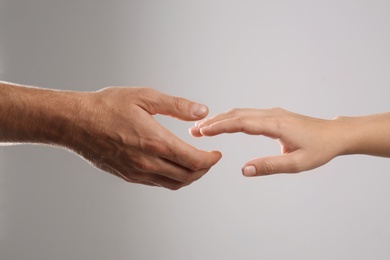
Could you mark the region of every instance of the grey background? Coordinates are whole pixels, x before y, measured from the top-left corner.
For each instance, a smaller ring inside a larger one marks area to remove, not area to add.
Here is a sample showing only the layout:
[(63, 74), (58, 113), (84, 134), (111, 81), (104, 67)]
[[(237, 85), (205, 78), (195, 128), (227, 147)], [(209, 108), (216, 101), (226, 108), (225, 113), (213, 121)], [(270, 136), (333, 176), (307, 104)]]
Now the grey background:
[[(330, 118), (339, 115), (360, 115), (389, 111), (390, 59), (390, 2), (366, 0), (293, 1), (214, 1), (144, 0), (140, 1), (44, 0), (0, 0), (0, 80), (60, 89), (90, 91), (111, 85), (149, 86), (164, 92), (208, 104), (211, 115), (235, 107), (252, 107), (265, 108), (278, 106), (315, 117)], [(75, 155), (57, 148), (25, 145), (0, 147), (0, 256), (1, 260), (46, 259), (275, 259), (389, 259), (390, 255), (390, 160), (359, 155), (338, 158), (321, 168), (296, 175), (281, 175), (250, 179), (241, 176), (240, 168), (244, 162), (255, 157), (280, 153), (276, 142), (265, 138), (235, 134), (212, 138), (194, 139), (188, 135), (188, 128), (193, 124), (159, 116), (158, 120), (182, 139), (202, 149), (219, 149), (224, 156), (218, 165), (199, 181), (177, 192), (129, 184), (96, 169)]]

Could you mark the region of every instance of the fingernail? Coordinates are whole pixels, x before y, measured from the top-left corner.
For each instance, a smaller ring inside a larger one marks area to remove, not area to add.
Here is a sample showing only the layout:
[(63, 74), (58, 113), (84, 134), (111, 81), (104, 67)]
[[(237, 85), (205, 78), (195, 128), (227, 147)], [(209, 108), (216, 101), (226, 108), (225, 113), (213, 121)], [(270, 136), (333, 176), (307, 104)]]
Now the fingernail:
[(204, 115), (207, 111), (207, 107), (206, 106), (194, 103), (191, 108), (192, 114), (197, 117)]
[(257, 172), (255, 167), (253, 166), (248, 166), (246, 167), (245, 167), (243, 171), (243, 175), (248, 177), (255, 176)]

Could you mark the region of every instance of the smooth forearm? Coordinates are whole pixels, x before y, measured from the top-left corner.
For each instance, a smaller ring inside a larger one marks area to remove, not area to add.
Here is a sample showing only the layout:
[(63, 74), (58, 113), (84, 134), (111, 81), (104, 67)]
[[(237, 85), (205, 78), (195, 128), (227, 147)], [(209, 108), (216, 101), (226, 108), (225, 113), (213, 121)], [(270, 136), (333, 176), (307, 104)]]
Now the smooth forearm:
[(340, 155), (353, 154), (364, 154), (377, 156), (390, 157), (390, 113), (382, 113), (384, 114), (379, 114), (357, 117), (339, 117), (334, 120), (335, 123), (339, 125), (338, 129), (343, 136), (343, 140), (341, 143), (342, 147)]
[(78, 122), (82, 93), (72, 92), (58, 91), (20, 86), (2, 82), (0, 85), (0, 142), (21, 143), (41, 143), (57, 145), (63, 145), (69, 142), (72, 136), (77, 135), (74, 122)]

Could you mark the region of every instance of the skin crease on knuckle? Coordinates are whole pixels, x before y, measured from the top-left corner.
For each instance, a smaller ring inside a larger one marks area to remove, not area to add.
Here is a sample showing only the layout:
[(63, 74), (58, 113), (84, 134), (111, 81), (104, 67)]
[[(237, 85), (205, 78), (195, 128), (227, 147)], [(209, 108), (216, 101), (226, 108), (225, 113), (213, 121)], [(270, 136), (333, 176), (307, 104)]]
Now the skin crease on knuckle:
[(148, 112), (149, 114), (154, 115), (157, 113), (157, 107), (159, 103), (160, 99), (161, 93), (154, 89), (143, 87), (138, 87), (136, 88), (130, 88), (129, 91), (131, 92), (131, 96), (129, 99), (131, 102), (140, 107), (144, 110)]
[(176, 97), (172, 97), (172, 101), (173, 105), (177, 111), (181, 112), (185, 111), (186, 107), (186, 104), (183, 99)]
[(271, 160), (265, 160), (263, 163), (263, 168), (262, 166), (263, 170), (259, 172), (261, 173), (258, 172), (258, 174), (263, 175), (270, 175), (275, 173), (275, 167)]

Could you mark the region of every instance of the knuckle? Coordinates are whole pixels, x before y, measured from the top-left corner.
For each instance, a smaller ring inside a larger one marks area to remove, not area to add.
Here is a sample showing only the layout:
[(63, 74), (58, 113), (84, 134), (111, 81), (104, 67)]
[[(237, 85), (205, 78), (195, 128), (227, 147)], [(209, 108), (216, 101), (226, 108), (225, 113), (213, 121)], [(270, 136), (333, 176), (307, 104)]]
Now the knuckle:
[(201, 169), (202, 167), (202, 162), (198, 160), (192, 160), (189, 164), (189, 169), (191, 169), (193, 171), (197, 171)]
[(276, 113), (280, 113), (284, 111), (285, 110), (280, 107), (272, 107), (274, 108), (270, 108), (269, 110)]
[(137, 170), (144, 171), (151, 171), (153, 170), (153, 166), (148, 160), (141, 158), (137, 158), (139, 159), (133, 162), (134, 166)]
[(227, 113), (234, 117), (237, 116), (239, 116), (241, 109), (237, 108), (235, 108), (228, 110), (228, 111)]
[(165, 154), (168, 152), (166, 147), (159, 141), (155, 139), (148, 139), (141, 142), (141, 150), (149, 154)]
[(159, 92), (156, 90), (151, 88), (141, 87), (142, 88), (137, 88), (133, 90), (136, 91), (136, 95), (139, 99), (139, 105), (145, 110), (149, 113), (153, 115), (157, 113), (158, 102), (159, 103), (160, 103), (158, 99)]
[(264, 174), (268, 175), (273, 174), (276, 172), (274, 163), (270, 160), (266, 160), (265, 162), (264, 160), (264, 164), (263, 166), (264, 170)]
[(176, 97), (172, 97), (173, 100), (172, 101), (174, 108), (179, 111), (185, 111), (187, 103), (186, 105), (186, 103), (183, 99)]

